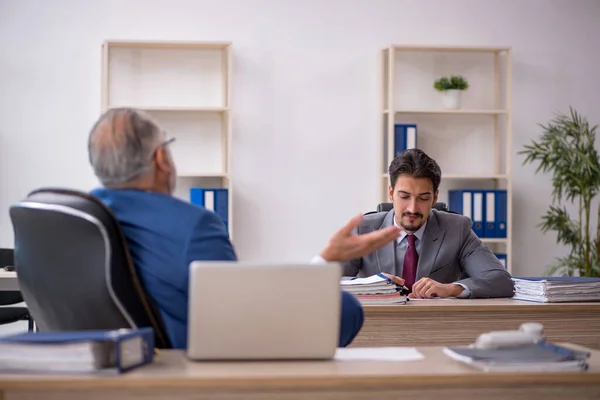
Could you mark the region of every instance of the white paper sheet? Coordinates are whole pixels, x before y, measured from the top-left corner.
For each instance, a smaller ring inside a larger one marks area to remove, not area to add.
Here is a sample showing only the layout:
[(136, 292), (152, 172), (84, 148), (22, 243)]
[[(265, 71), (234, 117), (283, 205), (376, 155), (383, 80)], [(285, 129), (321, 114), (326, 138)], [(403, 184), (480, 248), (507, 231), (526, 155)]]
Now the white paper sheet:
[(365, 285), (379, 283), (387, 283), (387, 279), (377, 275), (373, 275), (365, 278), (355, 278), (350, 280), (346, 279), (341, 279), (341, 282), (340, 282), (342, 286), (350, 286)]
[(357, 361), (361, 360), (380, 361), (411, 361), (423, 359), (424, 357), (415, 347), (375, 347), (373, 348), (338, 348), (335, 355), (335, 360), (344, 361)]

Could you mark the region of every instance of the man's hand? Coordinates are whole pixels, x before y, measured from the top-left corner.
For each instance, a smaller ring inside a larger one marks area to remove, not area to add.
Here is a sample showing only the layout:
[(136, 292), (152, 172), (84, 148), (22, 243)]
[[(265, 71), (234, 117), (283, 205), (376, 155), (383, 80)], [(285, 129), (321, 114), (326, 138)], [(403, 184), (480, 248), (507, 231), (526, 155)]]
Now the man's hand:
[(343, 227), (332, 236), (327, 247), (321, 252), (321, 257), (329, 262), (341, 262), (362, 257), (381, 248), (388, 243), (398, 238), (401, 232), (400, 228), (393, 225), (384, 229), (377, 230), (363, 235), (357, 235), (352, 232), (360, 223), (363, 217), (361, 214), (354, 217)]
[(415, 282), (412, 288), (412, 293), (409, 294), (408, 298), (422, 298), (427, 299), (437, 297), (444, 298), (457, 296), (465, 290), (462, 286), (455, 284), (443, 284), (429, 278), (421, 278), (419, 281)]

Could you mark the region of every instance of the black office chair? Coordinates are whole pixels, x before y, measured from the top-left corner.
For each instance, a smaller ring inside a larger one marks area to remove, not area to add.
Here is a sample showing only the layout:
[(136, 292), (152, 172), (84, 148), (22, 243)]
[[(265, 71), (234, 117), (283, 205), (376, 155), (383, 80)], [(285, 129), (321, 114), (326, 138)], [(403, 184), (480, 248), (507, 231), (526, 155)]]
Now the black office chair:
[[(374, 213), (379, 212), (387, 212), (393, 209), (393, 203), (380, 203), (377, 207), (376, 211), (372, 211), (365, 214), (365, 215)], [(435, 210), (453, 213), (456, 213), (454, 212), (449, 210), (446, 203), (442, 202), (438, 202), (434, 204), (432, 208), (437, 209)]]
[[(0, 325), (8, 324), (24, 320), (28, 321), (28, 330), (33, 332), (34, 326), (33, 320), (31, 317), (27, 308), (19, 306), (13, 307), (0, 307)], [(6, 306), (21, 303), (24, 301), (20, 291), (16, 290), (9, 291), (0, 291), (0, 306)], [(12, 249), (0, 248), (0, 268), (14, 266), (14, 250)]]
[(127, 248), (126, 241), (119, 224), (111, 210), (99, 200), (89, 194), (72, 190), (47, 188), (31, 192), (26, 199), (10, 207), (10, 217), (13, 224), (15, 243), (15, 266), (22, 295), (40, 331), (91, 330), (110, 330), (126, 328), (153, 327), (155, 334), (155, 346), (159, 348), (170, 348), (171, 344), (160, 315), (151, 299), (142, 286)]

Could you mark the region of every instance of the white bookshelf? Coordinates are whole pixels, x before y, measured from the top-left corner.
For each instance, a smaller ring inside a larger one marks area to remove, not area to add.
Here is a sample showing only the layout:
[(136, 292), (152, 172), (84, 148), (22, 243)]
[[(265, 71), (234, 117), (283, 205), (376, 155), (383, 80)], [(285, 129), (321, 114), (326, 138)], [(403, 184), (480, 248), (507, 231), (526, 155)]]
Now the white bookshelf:
[(188, 201), (192, 187), (228, 188), (228, 224), (231, 237), (233, 224), (233, 190), (231, 176), (231, 86), (232, 64), (231, 43), (222, 42), (148, 41), (130, 41), (108, 40), (102, 44), (102, 111), (117, 107), (130, 107), (144, 110), (151, 114), (176, 141), (170, 145), (177, 167), (178, 178), (175, 196)]
[[(512, 144), (511, 121), (511, 49), (507, 47), (471, 47), (394, 45), (381, 50), (381, 132), (380, 139), (381, 201), (388, 201), (389, 176), (387, 170), (394, 157), (394, 124), (399, 123), (417, 124), (417, 146), (437, 161), (442, 170), (442, 180), (438, 201), (448, 203), (448, 191), (455, 189), (507, 189), (507, 238), (482, 238), (483, 243), (495, 252), (507, 254), (507, 269), (512, 273), (512, 201), (511, 160)], [(467, 78), (470, 88), (462, 93), (462, 105), (460, 109), (443, 109), (440, 95), (433, 87), (433, 83), (442, 76), (461, 75)]]

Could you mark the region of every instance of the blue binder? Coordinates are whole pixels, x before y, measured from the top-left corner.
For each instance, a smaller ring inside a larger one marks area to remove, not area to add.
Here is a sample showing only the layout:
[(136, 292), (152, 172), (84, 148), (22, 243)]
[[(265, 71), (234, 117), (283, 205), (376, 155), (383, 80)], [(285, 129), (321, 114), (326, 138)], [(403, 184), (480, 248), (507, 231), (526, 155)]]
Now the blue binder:
[(417, 124), (394, 124), (394, 157), (398, 156), (402, 151), (413, 148), (417, 148)]
[(507, 238), (507, 190), (486, 190), (486, 213), (485, 230), (484, 235), (488, 238)]
[[(25, 333), (0, 337), (0, 370), (18, 372), (51, 372), (74, 373), (121, 373), (152, 362), (154, 358), (154, 330), (150, 327), (135, 329), (105, 330), (29, 332)], [(15, 356), (20, 361), (15, 364)]]
[(485, 200), (484, 192), (480, 190), (449, 190), (448, 195), (449, 204), (448, 206), (450, 210), (469, 217), (472, 221), (472, 228), (475, 234), (479, 237), (484, 237), (484, 228)]
[(228, 189), (222, 188), (190, 188), (190, 201), (191, 203), (205, 208), (216, 213), (223, 221), (228, 230)]
[(448, 193), (448, 209), (450, 210), (466, 216), (472, 219), (472, 195), (471, 191), (467, 190), (450, 190)]
[(473, 221), (473, 230), (476, 235), (481, 238), (484, 237), (484, 217), (486, 212), (485, 195), (484, 191), (480, 190), (472, 190), (473, 198), (473, 205), (472, 209), (473, 215), (472, 219)]

